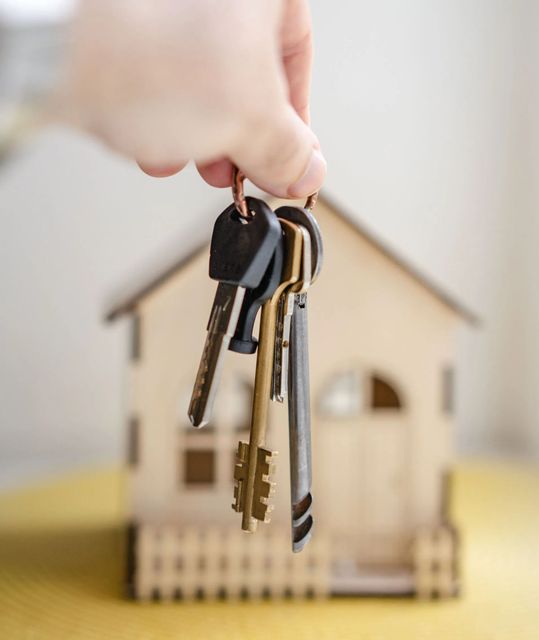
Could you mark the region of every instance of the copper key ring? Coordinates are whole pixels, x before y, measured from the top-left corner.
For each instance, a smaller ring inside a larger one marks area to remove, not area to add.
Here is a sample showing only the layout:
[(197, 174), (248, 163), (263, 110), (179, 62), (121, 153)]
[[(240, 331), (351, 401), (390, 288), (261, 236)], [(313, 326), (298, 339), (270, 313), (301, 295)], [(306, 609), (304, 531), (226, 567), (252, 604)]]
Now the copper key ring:
[[(244, 193), (244, 184), (245, 176), (241, 170), (235, 165), (233, 167), (233, 178), (232, 185), (233, 199), (238, 213), (244, 221), (248, 221), (253, 215), (250, 211), (247, 204)], [(304, 206), (305, 209), (312, 211), (318, 199), (318, 192), (314, 192), (313, 194), (309, 195)]]

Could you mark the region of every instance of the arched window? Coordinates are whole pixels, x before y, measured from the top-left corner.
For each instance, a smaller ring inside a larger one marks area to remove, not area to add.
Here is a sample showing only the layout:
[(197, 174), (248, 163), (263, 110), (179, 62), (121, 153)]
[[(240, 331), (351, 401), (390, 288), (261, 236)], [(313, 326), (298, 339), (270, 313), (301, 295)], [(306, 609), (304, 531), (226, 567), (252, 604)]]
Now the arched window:
[(332, 377), (325, 386), (319, 400), (318, 407), (320, 414), (324, 417), (333, 417), (342, 418), (351, 417), (359, 415), (362, 405), (362, 388), (360, 372), (355, 370), (340, 371)]
[(392, 385), (386, 380), (377, 375), (373, 375), (370, 380), (371, 388), (371, 406), (372, 410), (385, 409), (401, 410), (402, 404), (399, 395)]

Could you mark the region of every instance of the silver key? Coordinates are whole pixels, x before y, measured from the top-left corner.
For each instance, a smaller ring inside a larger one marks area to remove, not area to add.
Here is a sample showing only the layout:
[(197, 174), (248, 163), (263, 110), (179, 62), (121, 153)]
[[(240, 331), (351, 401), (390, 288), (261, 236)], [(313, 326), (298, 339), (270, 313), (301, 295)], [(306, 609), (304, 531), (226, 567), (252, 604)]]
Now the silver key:
[[(311, 484), (312, 480), (311, 461), (311, 430), (308, 345), (307, 290), (295, 296), (293, 313), (291, 320), (288, 390), (291, 502), (292, 550), (299, 553), (311, 537), (313, 528)], [(312, 255), (312, 273), (311, 284), (316, 280), (321, 270), (323, 258), (323, 247), (320, 229), (316, 220), (310, 210), (286, 206), (278, 209), (277, 214), (306, 228), (310, 232)]]
[(274, 359), (272, 377), (272, 383), (271, 400), (283, 403), (287, 392), (288, 384), (288, 352), (290, 340), (290, 335), (291, 321), (294, 310), (294, 304), (295, 294), (291, 293), (285, 293), (279, 301), (274, 354)]
[(219, 283), (215, 296), (207, 328), (207, 334), (202, 355), (197, 374), (188, 412), (189, 417), (194, 427), (202, 427), (207, 424), (211, 416), (212, 409), (221, 374), (225, 354), (236, 328), (246, 288), (224, 283)]
[(307, 290), (310, 285), (313, 271), (312, 254), (312, 245), (310, 233), (304, 227), (300, 226), (303, 240), (302, 251), (302, 274), (299, 282), (283, 294), (279, 302), (275, 344), (274, 360), (272, 376), (272, 388), (271, 397), (273, 401), (283, 402), (288, 390), (289, 355), (291, 322), (294, 311), (295, 296)]
[(309, 540), (312, 532), (313, 520), (311, 513), (312, 502), (311, 487), (312, 478), (311, 463), (311, 426), (309, 372), (307, 307), (307, 292), (295, 296), (290, 340), (288, 396), (290, 460), (292, 536), (292, 547), (294, 552), (299, 552)]

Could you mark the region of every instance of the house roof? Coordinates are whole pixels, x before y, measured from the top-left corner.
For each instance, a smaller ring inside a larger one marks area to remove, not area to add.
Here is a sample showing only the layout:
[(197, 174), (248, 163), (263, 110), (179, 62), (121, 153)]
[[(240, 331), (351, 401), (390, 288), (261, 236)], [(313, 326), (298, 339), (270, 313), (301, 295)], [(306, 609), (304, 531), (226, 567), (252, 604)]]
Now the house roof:
[[(480, 321), (477, 315), (417, 268), (410, 262), (402, 257), (391, 247), (382, 240), (365, 225), (337, 204), (323, 192), (318, 199), (348, 224), (368, 242), (420, 284), (441, 302), (471, 324), (478, 325)], [(207, 248), (209, 239), (205, 239), (201, 243), (172, 264), (144, 282), (137, 290), (121, 299), (109, 309), (106, 315), (106, 321), (112, 321), (126, 313), (132, 312), (143, 298), (158, 288)]]

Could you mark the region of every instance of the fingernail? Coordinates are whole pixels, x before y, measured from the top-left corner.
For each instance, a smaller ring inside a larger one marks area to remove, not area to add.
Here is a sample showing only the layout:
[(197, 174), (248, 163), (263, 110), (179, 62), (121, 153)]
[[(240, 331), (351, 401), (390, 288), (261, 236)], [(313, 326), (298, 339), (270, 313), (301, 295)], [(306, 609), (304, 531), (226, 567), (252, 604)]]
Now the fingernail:
[(138, 165), (143, 172), (152, 177), (157, 178), (165, 178), (174, 175), (180, 171), (184, 168), (186, 163), (178, 164), (174, 165), (156, 166), (152, 166), (139, 162), (137, 162)]
[(298, 181), (297, 181), (288, 188), (288, 196), (292, 198), (300, 198), (305, 197), (318, 190), (321, 186), (324, 180), (326, 172), (326, 162), (321, 152), (314, 148), (309, 163), (305, 172)]

